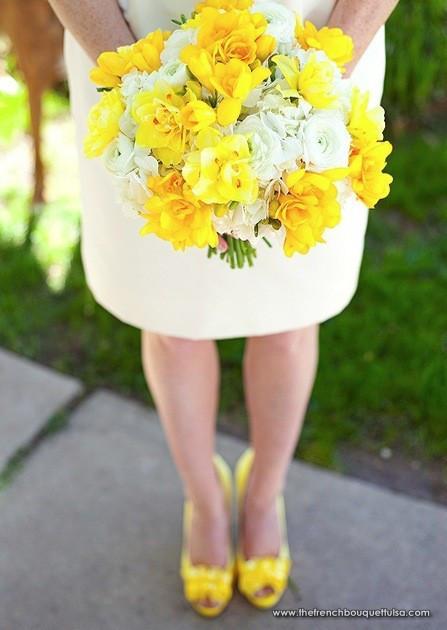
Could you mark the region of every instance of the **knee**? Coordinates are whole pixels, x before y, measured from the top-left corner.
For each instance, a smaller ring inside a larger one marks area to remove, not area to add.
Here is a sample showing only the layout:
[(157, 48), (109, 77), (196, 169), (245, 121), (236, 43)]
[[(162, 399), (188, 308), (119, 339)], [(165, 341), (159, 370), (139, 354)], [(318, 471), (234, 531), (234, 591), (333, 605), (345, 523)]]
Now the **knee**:
[(292, 356), (302, 351), (305, 346), (316, 343), (318, 336), (318, 324), (304, 328), (271, 335), (253, 337), (248, 340), (248, 349), (250, 347), (263, 350), (269, 354), (291, 355)]
[(180, 360), (183, 358), (189, 358), (197, 351), (200, 345), (204, 343), (203, 341), (198, 341), (177, 337), (164, 335), (147, 331), (142, 331), (142, 345), (143, 355), (157, 353)]

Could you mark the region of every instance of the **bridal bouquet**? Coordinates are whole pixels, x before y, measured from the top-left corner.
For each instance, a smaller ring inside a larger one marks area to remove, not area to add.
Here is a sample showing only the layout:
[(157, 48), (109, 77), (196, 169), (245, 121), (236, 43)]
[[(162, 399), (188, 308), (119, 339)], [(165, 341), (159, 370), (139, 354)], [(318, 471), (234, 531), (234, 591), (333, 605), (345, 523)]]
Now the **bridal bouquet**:
[(140, 234), (152, 233), (179, 249), (208, 247), (208, 255), (218, 254), (233, 267), (252, 265), (258, 243), (279, 237), (285, 255), (304, 254), (323, 240), (326, 229), (335, 227), (341, 218), (341, 204), (354, 194), (370, 208), (387, 195), (392, 177), (382, 172), (392, 148), (383, 138), (384, 114), (382, 107), (370, 107), (367, 95), (343, 78), (344, 66), (353, 56), (353, 40), (337, 28), (316, 28), (310, 21), (303, 22), (293, 11), (274, 1), (228, 0), (204, 0), (197, 5), (191, 16), (180, 15), (172, 32), (156, 30), (134, 44), (101, 54), (90, 76), (102, 96), (90, 111), (85, 148), (87, 157), (101, 156), (117, 183), (121, 207), (136, 213), (144, 220)]

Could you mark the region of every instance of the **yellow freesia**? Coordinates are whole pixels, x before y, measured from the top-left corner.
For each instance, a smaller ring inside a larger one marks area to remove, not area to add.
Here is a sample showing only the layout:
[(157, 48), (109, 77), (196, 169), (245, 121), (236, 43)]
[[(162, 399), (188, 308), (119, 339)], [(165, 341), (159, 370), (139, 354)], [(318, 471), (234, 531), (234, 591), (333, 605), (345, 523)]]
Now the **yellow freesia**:
[(88, 133), (84, 140), (84, 152), (86, 156), (90, 158), (100, 156), (106, 148), (117, 136), (119, 132), (119, 120), (123, 113), (125, 108), (118, 89), (115, 88), (102, 94), (100, 100), (90, 110), (87, 123), (88, 127)]
[(137, 41), (132, 45), (120, 47), (115, 51), (108, 51), (101, 53), (97, 59), (97, 66), (90, 71), (90, 79), (97, 85), (103, 87), (115, 87), (119, 85), (123, 76), (133, 70), (137, 70), (151, 72), (159, 69), (161, 64), (160, 55), (164, 47), (165, 41), (170, 35), (170, 31), (162, 31), (160, 29), (151, 33), (146, 37)]
[(140, 214), (147, 221), (140, 231), (142, 235), (153, 233), (164, 240), (171, 242), (175, 250), (183, 250), (187, 247), (193, 246), (201, 248), (207, 246), (215, 247), (219, 239), (212, 223), (212, 213), (213, 207), (204, 203), (195, 197), (179, 172), (171, 169), (165, 177), (149, 177), (148, 185), (153, 194), (147, 201), (145, 205), (145, 211)]
[(344, 67), (348, 62), (352, 60), (354, 53), (354, 47), (352, 38), (344, 33), (341, 28), (332, 28), (326, 26), (318, 30), (314, 24), (309, 21), (302, 22), (298, 17), (296, 24), (295, 35), (300, 45), (306, 50), (310, 48), (314, 49), (321, 50), (344, 71)]
[(214, 72), (210, 79), (210, 83), (220, 95), (224, 96), (224, 99), (218, 107), (217, 114), (219, 123), (224, 126), (234, 123), (237, 119), (240, 113), (242, 104), (252, 90), (270, 75), (270, 70), (262, 66), (259, 66), (252, 70), (248, 65), (237, 59), (231, 59), (227, 64), (217, 63), (214, 68)]
[(284, 251), (287, 256), (291, 256), (295, 253), (305, 254), (319, 242), (324, 242), (322, 236), (326, 228), (334, 227), (340, 220), (340, 206), (337, 199), (337, 188), (333, 182), (346, 176), (347, 169), (336, 169), (320, 173), (313, 173), (300, 169), (287, 175), (285, 181), (290, 191), (286, 194), (280, 194), (278, 198), (272, 201), (270, 207), (270, 216), (279, 220), (286, 230), (286, 236), (284, 244)]
[(132, 109), (132, 116), (137, 124), (135, 141), (137, 145), (151, 149), (156, 157), (165, 165), (178, 164), (182, 159), (186, 144), (187, 130), (182, 119), (181, 111), (187, 103), (186, 98), (175, 93), (171, 86), (158, 81), (151, 91), (138, 93), (135, 98)]
[(214, 90), (213, 86), (210, 81), (210, 78), (214, 72), (214, 64), (211, 55), (208, 51), (201, 49), (194, 45), (187, 45), (182, 51), (180, 57), (183, 62), (187, 65), (190, 71), (199, 82), (210, 91), (213, 92)]
[(241, 135), (222, 136), (218, 131), (209, 129), (198, 134), (196, 144), (199, 149), (186, 156), (185, 163), (182, 172), (184, 178), (191, 188), (194, 195), (205, 203), (212, 204), (224, 204), (234, 201), (245, 203), (253, 203), (258, 197), (258, 185), (257, 180), (249, 165), (250, 151), (247, 138)]
[(369, 109), (369, 95), (367, 92), (363, 93), (356, 87), (354, 86), (351, 97), (351, 109), (349, 117), (348, 130), (353, 138), (353, 145), (358, 148), (364, 147), (383, 139), (383, 133), (385, 125), (383, 108), (379, 106)]
[(290, 89), (286, 90), (280, 89), (284, 97), (302, 97), (312, 105), (317, 108), (322, 109), (335, 107), (338, 101), (334, 86), (334, 69), (330, 62), (318, 60), (315, 55), (310, 55), (309, 59), (301, 71), (298, 60), (296, 58), (283, 55), (276, 55), (271, 59), (280, 69)]
[(354, 150), (350, 158), (350, 172), (352, 188), (357, 195), (369, 208), (373, 208), (379, 200), (388, 196), (390, 189), (390, 185), (393, 179), (391, 175), (382, 172), (387, 164), (386, 159), (392, 150), (391, 142), (385, 141), (383, 142), (377, 142), (359, 150)]

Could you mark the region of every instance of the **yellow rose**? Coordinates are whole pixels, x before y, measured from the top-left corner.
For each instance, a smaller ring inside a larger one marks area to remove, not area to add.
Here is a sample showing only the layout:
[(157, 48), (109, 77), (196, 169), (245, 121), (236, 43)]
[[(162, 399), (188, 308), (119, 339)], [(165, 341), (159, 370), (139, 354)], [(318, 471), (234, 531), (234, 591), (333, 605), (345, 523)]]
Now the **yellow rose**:
[(340, 28), (331, 28), (326, 26), (318, 30), (309, 20), (303, 23), (299, 17), (296, 24), (295, 35), (300, 45), (306, 50), (310, 48), (321, 50), (344, 71), (345, 64), (352, 60), (354, 52), (354, 47), (352, 38), (344, 33)]
[(356, 87), (352, 90), (351, 103), (351, 111), (349, 117), (348, 130), (353, 138), (353, 146), (360, 148), (364, 147), (383, 139), (383, 133), (385, 125), (383, 108), (379, 106), (368, 110), (369, 98), (369, 93), (363, 93)]
[(86, 156), (90, 158), (100, 156), (106, 148), (117, 136), (119, 132), (119, 121), (125, 109), (119, 92), (116, 88), (103, 93), (100, 99), (91, 109), (88, 118), (88, 133), (84, 140), (84, 151)]
[(136, 136), (135, 141), (137, 145), (152, 149), (155, 156), (165, 165), (177, 164), (182, 160), (187, 138), (187, 130), (183, 124), (181, 112), (186, 103), (185, 98), (176, 94), (171, 87), (163, 83), (157, 82), (151, 91), (139, 93), (135, 98), (132, 109), (132, 116), (137, 124)]
[(191, 22), (191, 26), (198, 29), (196, 48), (209, 52), (214, 62), (226, 62), (233, 58), (239, 59), (250, 64), (254, 62), (257, 57), (257, 41), (264, 33), (267, 27), (267, 21), (261, 13), (251, 13), (247, 11), (232, 11), (225, 13), (216, 8), (205, 7)]
[(379, 200), (388, 196), (390, 189), (390, 185), (393, 179), (391, 175), (382, 172), (387, 164), (386, 159), (392, 150), (392, 145), (387, 141), (382, 142), (377, 142), (359, 150), (354, 150), (350, 158), (350, 172), (352, 187), (354, 191), (358, 196), (369, 208), (373, 208)]
[(253, 203), (258, 197), (258, 185), (257, 180), (249, 165), (250, 153), (248, 142), (245, 136), (239, 135), (223, 136), (215, 130), (206, 130), (199, 133), (196, 140), (197, 151), (190, 153), (186, 158), (182, 173), (185, 180), (191, 188), (194, 195), (206, 203), (224, 204), (234, 201), (245, 203)]
[(324, 61), (319, 61), (316, 56), (311, 54), (307, 62), (302, 70), (300, 70), (299, 63), (296, 58), (279, 55), (272, 56), (272, 61), (278, 66), (290, 88), (289, 90), (281, 90), (285, 97), (297, 97), (301, 96), (312, 105), (319, 109), (331, 108), (336, 106), (338, 101), (334, 87), (334, 69), (330, 62)]
[(286, 230), (286, 236), (284, 244), (284, 251), (287, 256), (291, 256), (295, 253), (305, 254), (319, 242), (324, 242), (322, 235), (326, 228), (334, 227), (340, 220), (340, 206), (337, 200), (337, 189), (333, 182), (345, 176), (347, 169), (339, 169), (318, 173), (312, 173), (301, 169), (286, 176), (285, 180), (289, 188), (288, 194), (280, 194), (277, 200), (273, 201), (270, 206), (270, 216), (279, 220)]
[(171, 171), (164, 177), (150, 177), (148, 183), (150, 188), (155, 194), (148, 199), (145, 205), (145, 211), (140, 214), (148, 221), (139, 232), (143, 235), (153, 233), (164, 240), (170, 241), (176, 250), (183, 250), (187, 247), (193, 246), (201, 248), (207, 246), (215, 247), (218, 241), (218, 237), (212, 223), (212, 213), (213, 207), (202, 202), (194, 196), (178, 171)]

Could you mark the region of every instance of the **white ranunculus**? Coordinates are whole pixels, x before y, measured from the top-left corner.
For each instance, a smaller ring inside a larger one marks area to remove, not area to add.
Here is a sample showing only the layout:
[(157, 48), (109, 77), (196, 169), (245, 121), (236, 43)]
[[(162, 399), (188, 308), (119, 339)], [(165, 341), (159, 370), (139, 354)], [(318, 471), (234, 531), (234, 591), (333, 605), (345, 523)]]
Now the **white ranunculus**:
[(311, 170), (322, 171), (328, 169), (348, 166), (351, 137), (347, 130), (341, 114), (336, 111), (320, 111), (309, 118), (303, 125), (303, 137), (304, 160)]
[(272, 1), (261, 1), (256, 3), (251, 7), (251, 12), (263, 14), (268, 22), (268, 26), (266, 33), (275, 37), (279, 45), (287, 45), (294, 41), (295, 37), (295, 26), (296, 18), (294, 12), (278, 2)]
[(251, 167), (261, 183), (266, 183), (278, 175), (278, 165), (282, 160), (282, 156), (281, 137), (271, 128), (265, 125), (259, 115), (251, 115), (246, 118), (236, 127), (235, 133), (247, 135), (251, 151)]
[(197, 36), (197, 29), (176, 29), (166, 41), (164, 48), (160, 55), (161, 61), (164, 64), (179, 60), (181, 51), (187, 46), (196, 42)]
[(127, 174), (135, 168), (134, 157), (134, 142), (121, 132), (116, 139), (107, 147), (104, 153), (104, 162), (107, 169), (117, 175), (122, 176)]
[(157, 74), (157, 80), (161, 80), (173, 86), (184, 86), (190, 77), (188, 73), (187, 66), (181, 61), (175, 59), (163, 65), (155, 74)]

